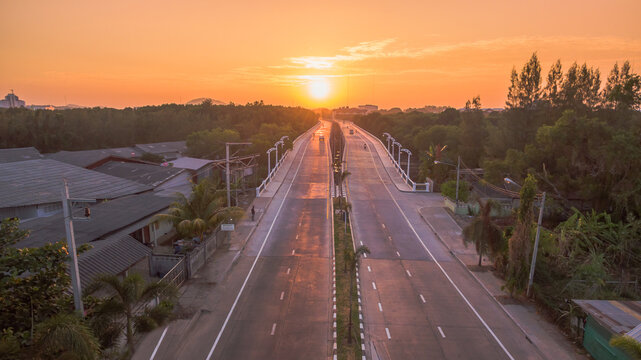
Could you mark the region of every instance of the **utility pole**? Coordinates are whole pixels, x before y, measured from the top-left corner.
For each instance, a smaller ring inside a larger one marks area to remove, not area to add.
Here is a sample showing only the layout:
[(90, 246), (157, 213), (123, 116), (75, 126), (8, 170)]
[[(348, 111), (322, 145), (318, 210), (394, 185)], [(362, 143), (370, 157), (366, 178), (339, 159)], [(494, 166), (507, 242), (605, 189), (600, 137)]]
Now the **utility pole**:
[(88, 220), (90, 215), (89, 209), (85, 208), (85, 218), (73, 218), (71, 202), (82, 203), (92, 203), (96, 201), (92, 199), (70, 199), (67, 180), (63, 178), (62, 198), (62, 202), (68, 246), (68, 250), (71, 257), (71, 268), (70, 270), (75, 310), (79, 312), (84, 318), (84, 309), (82, 299), (82, 292), (79, 273), (77, 254), (73, 224), (73, 220)]
[(542, 194), (541, 203), (538, 220), (537, 230), (536, 234), (535, 241), (532, 258), (530, 269), (528, 284), (526, 294), (527, 297), (529, 297), (531, 292), (531, 288), (533, 283), (533, 279), (534, 275), (539, 243), (541, 225), (544, 209), (544, 205), (546, 197), (546, 193), (544, 191)]
[(227, 201), (227, 207), (231, 207), (230, 184), (230, 164), (229, 160), (230, 156), (230, 146), (233, 145), (250, 145), (253, 143), (249, 142), (227, 142), (225, 143), (226, 149), (226, 179)]
[(458, 156), (457, 169), (456, 190), (456, 203), (457, 207), (459, 203), (459, 185), (460, 169), (460, 165), (461, 159), (460, 155)]

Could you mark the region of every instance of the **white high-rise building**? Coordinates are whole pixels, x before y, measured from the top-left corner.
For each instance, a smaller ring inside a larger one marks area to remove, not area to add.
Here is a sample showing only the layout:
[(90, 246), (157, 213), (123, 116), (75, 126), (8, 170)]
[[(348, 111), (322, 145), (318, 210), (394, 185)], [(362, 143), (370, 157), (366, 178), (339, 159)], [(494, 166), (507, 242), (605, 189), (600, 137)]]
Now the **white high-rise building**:
[(7, 108), (24, 107), (25, 105), (25, 101), (19, 100), (18, 96), (15, 95), (12, 89), (11, 93), (7, 94), (3, 100), (0, 100), (0, 108)]

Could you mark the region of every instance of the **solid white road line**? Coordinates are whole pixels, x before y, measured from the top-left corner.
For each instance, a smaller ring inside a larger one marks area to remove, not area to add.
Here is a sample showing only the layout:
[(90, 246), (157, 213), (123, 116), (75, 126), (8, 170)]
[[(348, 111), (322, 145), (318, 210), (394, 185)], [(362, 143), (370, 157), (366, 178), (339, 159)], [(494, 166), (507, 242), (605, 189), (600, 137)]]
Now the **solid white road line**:
[[(389, 189), (387, 184), (385, 188), (393, 202), (394, 202), (400, 213), (419, 242), (452, 286), (479, 320), (505, 353), (511, 360), (514, 360), (514, 358), (497, 336), (458, 287), (454, 282), (422, 240), (406, 215)], [(382, 184), (385, 184), (378, 169), (376, 161), (370, 148), (369, 153), (375, 165), (374, 168)]]
[(391, 336), (388, 328), (385, 328), (386, 334), (389, 340), (391, 340)]
[(437, 326), (438, 330), (443, 338), (444, 338), (446, 337), (443, 331), (440, 326)]
[(377, 290), (375, 282), (372, 282), (373, 289), (376, 290)]
[(381, 312), (383, 311), (382, 306), (382, 305), (379, 301), (378, 305), (380, 313)]
[(277, 325), (278, 324), (274, 323), (273, 324), (270, 335), (273, 336), (275, 334), (275, 330)]
[(154, 359), (157, 352), (161, 343), (163, 340), (167, 332), (168, 328), (168, 325), (164, 330), (150, 358), (150, 360), (152, 360)]
[(284, 297), (284, 292), (285, 291), (281, 292), (280, 299), (282, 301)]
[(289, 186), (277, 210), (276, 216), (274, 218), (265, 237), (250, 269), (225, 320), (205, 360), (210, 360), (213, 353), (219, 341), (240, 298), (246, 286), (260, 256), (271, 233), (285, 202), (299, 171), (304, 158), (304, 156), (311, 141), (308, 141), (303, 152), (295, 173)]
[(423, 303), (426, 303), (426, 301), (423, 295), (421, 294), (420, 293), (420, 297)]

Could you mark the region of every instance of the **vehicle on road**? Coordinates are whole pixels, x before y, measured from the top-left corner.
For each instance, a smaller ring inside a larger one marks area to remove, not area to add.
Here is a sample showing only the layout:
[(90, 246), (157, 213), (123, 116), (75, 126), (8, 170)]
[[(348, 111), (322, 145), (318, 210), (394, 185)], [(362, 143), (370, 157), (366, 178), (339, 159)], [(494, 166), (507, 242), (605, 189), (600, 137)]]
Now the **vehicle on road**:
[(349, 134), (352, 135), (354, 134), (354, 130), (352, 129), (350, 129)]
[(324, 135), (320, 135), (319, 138), (319, 142), (324, 142), (325, 138), (324, 139)]

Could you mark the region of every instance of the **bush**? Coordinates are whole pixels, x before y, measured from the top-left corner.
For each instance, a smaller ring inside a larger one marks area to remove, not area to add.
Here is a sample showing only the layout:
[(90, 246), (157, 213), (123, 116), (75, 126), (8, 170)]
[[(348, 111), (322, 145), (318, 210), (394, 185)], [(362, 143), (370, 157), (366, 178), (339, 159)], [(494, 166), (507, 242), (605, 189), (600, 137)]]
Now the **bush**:
[[(456, 199), (456, 180), (449, 180), (441, 185), (441, 191), (442, 195), (454, 200)], [(466, 203), (470, 195), (469, 190), (469, 184), (461, 179), (459, 182), (459, 200)]]

